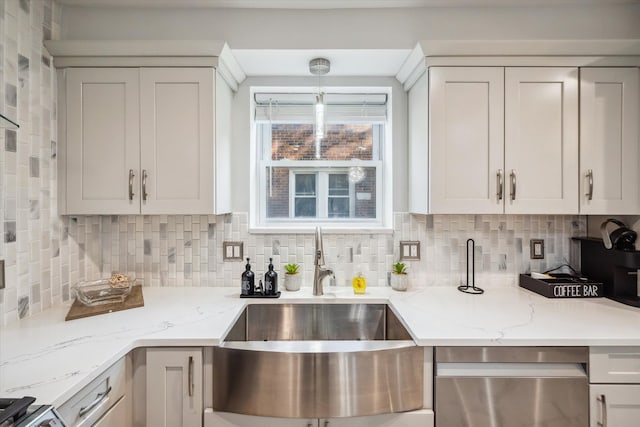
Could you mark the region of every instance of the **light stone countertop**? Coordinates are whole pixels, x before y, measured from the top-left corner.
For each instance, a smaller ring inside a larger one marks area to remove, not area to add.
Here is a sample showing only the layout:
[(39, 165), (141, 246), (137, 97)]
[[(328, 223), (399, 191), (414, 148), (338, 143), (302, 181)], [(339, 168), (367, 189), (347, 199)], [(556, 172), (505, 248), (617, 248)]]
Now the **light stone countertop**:
[(312, 297), (310, 288), (304, 288), (298, 292), (284, 292), (280, 299), (239, 299), (237, 288), (181, 288), (156, 288), (144, 287), (143, 291), (145, 303), (144, 307), (64, 322), (70, 303), (52, 308), (34, 316), (0, 328), (0, 397), (35, 396), (39, 403), (61, 405), (113, 363), (133, 349), (146, 346), (212, 346), (219, 343), (247, 303), (359, 302), (389, 302), (419, 346), (463, 345), (488, 346), (525, 345), (596, 346), (640, 345), (640, 308), (629, 307), (603, 298), (591, 299), (548, 299), (520, 288), (488, 288), (483, 295), (462, 294), (454, 287), (433, 287), (398, 293), (388, 288), (369, 287), (365, 296), (356, 296), (348, 287), (326, 288), (324, 297)]

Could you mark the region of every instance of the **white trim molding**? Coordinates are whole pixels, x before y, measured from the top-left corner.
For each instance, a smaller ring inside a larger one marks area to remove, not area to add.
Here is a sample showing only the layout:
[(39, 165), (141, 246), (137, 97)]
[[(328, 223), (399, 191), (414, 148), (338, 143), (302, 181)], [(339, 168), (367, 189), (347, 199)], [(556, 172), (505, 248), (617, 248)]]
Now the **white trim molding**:
[(498, 66), (640, 66), (640, 39), (612, 39), (610, 40), (424, 40), (417, 43), (413, 50), (396, 75), (396, 79), (404, 85), (405, 90), (409, 90), (426, 70), (428, 66)]
[(215, 67), (230, 87), (235, 91), (246, 77), (242, 69), (234, 57), (226, 42), (214, 40), (45, 40), (45, 46), (54, 59), (54, 64), (57, 68), (76, 67), (115, 67), (119, 66), (132, 67)]

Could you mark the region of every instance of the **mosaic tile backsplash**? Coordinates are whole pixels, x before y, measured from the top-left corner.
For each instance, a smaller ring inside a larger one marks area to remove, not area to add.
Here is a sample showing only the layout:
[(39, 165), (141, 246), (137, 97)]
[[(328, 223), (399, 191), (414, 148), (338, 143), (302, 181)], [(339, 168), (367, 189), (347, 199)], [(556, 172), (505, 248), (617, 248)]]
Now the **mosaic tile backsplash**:
[[(472, 237), (476, 243), (476, 266), (477, 282), (487, 286), (514, 286), (519, 272), (542, 271), (569, 262), (571, 241), (570, 236), (585, 234), (586, 226), (582, 218), (570, 216), (437, 215), (427, 216), (395, 213), (393, 234), (324, 234), (325, 263), (335, 271), (337, 286), (350, 286), (352, 277), (360, 271), (364, 274), (370, 286), (385, 286), (392, 263), (399, 259), (399, 240), (417, 240), (421, 242), (421, 261), (407, 261), (413, 285), (418, 287), (457, 284), (464, 279), (466, 268), (466, 240)], [(99, 270), (103, 275), (115, 271), (124, 272), (144, 281), (145, 286), (239, 286), (239, 280), (245, 262), (222, 261), (222, 241), (244, 241), (244, 256), (250, 258), (254, 271), (262, 277), (272, 256), (277, 271), (282, 275), (283, 264), (293, 262), (301, 264), (306, 285), (312, 284), (314, 243), (312, 234), (249, 234), (248, 217), (245, 212), (221, 216), (117, 216), (83, 217), (70, 220), (69, 237), (77, 242), (81, 251), (82, 277)], [(545, 239), (545, 259), (530, 260), (530, 239)]]
[[(313, 236), (297, 234), (248, 234), (248, 215), (242, 212), (221, 216), (116, 216), (60, 217), (57, 213), (57, 184), (56, 137), (57, 131), (55, 73), (51, 58), (41, 40), (59, 38), (60, 7), (51, 0), (0, 0), (0, 112), (20, 123), (18, 131), (0, 129), (0, 258), (6, 261), (6, 288), (0, 291), (0, 325), (31, 315), (72, 298), (70, 288), (80, 280), (104, 277), (115, 271), (124, 272), (142, 280), (145, 286), (229, 286), (239, 288), (239, 278), (245, 262), (223, 262), (222, 243), (227, 240), (244, 242), (245, 257), (250, 257), (256, 273), (262, 277), (271, 256), (282, 280), (282, 265), (291, 262), (301, 263), (306, 285), (311, 285), (313, 266)], [(361, 271), (371, 286), (384, 286), (392, 263), (398, 259), (400, 239), (421, 241), (421, 261), (408, 261), (412, 286), (455, 285), (464, 280), (466, 239), (475, 238), (477, 284), (484, 287), (515, 285), (519, 272), (544, 270), (568, 261), (571, 253), (570, 236), (586, 234), (586, 223), (582, 216), (507, 216), (503, 215), (423, 216), (395, 213), (393, 234), (324, 234), (325, 263), (335, 271), (337, 286), (350, 286), (351, 277)], [(545, 240), (545, 260), (529, 260), (529, 242), (532, 238)]]

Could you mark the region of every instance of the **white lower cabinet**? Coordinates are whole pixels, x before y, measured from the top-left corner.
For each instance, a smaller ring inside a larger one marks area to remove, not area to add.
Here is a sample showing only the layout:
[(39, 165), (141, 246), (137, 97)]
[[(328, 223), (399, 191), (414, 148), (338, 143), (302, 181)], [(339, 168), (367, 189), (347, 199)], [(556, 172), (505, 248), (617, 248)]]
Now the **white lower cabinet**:
[(590, 386), (590, 427), (627, 427), (638, 425), (640, 418), (640, 384), (636, 385), (620, 384), (598, 384)]
[(590, 374), (590, 388), (589, 392), (590, 404), (590, 427), (627, 427), (639, 425), (640, 415), (640, 347), (591, 347), (589, 360)]
[(203, 361), (201, 348), (147, 348), (146, 353), (146, 425), (156, 427), (197, 427), (202, 426), (203, 412)]
[(290, 419), (251, 416), (205, 410), (205, 422), (204, 427), (432, 427), (434, 423), (434, 414), (432, 410), (423, 409), (409, 412), (370, 416), (322, 419)]
[(66, 427), (88, 427), (92, 426), (107, 427), (128, 427), (132, 425), (131, 404), (131, 361), (129, 356), (125, 356), (108, 368), (95, 379), (57, 409), (65, 422)]

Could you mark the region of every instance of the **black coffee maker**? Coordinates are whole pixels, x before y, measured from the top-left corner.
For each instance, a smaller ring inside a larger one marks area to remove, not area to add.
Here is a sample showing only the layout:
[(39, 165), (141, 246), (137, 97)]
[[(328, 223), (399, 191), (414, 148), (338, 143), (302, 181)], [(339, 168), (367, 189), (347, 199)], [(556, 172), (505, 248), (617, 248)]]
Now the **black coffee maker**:
[(624, 244), (622, 249), (617, 249), (613, 244), (611, 249), (606, 249), (604, 240), (589, 238), (576, 238), (580, 243), (581, 265), (581, 271), (583, 275), (604, 284), (604, 295), (608, 298), (631, 306), (640, 307), (640, 291), (638, 277), (638, 273), (640, 269), (640, 251), (633, 250), (628, 244)]

